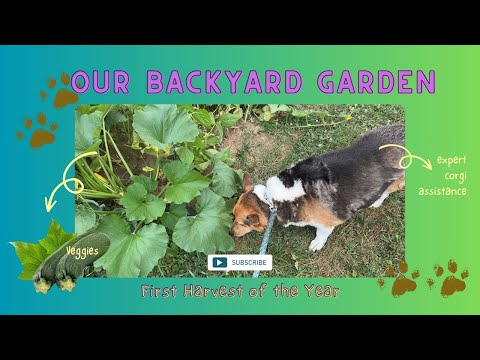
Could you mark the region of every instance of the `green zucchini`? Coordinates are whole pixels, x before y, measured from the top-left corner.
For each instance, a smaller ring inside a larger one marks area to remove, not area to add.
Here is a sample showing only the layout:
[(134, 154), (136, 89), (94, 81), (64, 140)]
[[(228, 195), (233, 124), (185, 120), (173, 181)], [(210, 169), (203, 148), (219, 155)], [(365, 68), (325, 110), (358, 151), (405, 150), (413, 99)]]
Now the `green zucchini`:
[(37, 269), (33, 277), (34, 286), (37, 293), (41, 292), (45, 294), (49, 291), (52, 285), (56, 280), (56, 268), (58, 263), (62, 257), (66, 254), (66, 250), (68, 246), (72, 246), (86, 236), (87, 236), (92, 232), (89, 232), (73, 238), (68, 241), (43, 261)]
[(57, 264), (55, 276), (57, 285), (62, 290), (72, 291), (76, 284), (76, 279), (83, 276), (84, 269), (106, 253), (110, 245), (110, 240), (106, 234), (98, 232), (96, 233), (92, 233), (76, 242), (74, 248), (73, 246), (65, 253)]

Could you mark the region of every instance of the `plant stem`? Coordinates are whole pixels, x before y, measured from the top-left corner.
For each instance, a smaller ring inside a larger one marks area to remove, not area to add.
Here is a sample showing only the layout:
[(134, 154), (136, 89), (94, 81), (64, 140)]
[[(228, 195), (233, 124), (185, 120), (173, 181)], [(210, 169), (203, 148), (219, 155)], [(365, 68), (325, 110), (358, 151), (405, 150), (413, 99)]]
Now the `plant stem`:
[(169, 187), (170, 183), (167, 183), (160, 193), (159, 192), (158, 197), (161, 197), (167, 189)]
[(143, 220), (139, 222), (138, 222), (134, 229), (133, 234), (136, 234), (137, 230), (143, 225)]
[(157, 155), (155, 166), (156, 168), (155, 176), (153, 180), (157, 180), (160, 170), (160, 156), (158, 152)]
[(104, 141), (107, 157), (109, 164), (110, 168), (113, 169), (112, 163), (108, 146), (106, 131), (105, 122), (105, 118), (109, 111), (112, 109), (113, 105), (110, 105), (110, 106), (105, 112), (102, 117), (102, 125)]
[(97, 178), (84, 158), (80, 160), (82, 161), (86, 172), (87, 172), (89, 178), (97, 185), (94, 189), (96, 188), (97, 190), (102, 192), (106, 190), (111, 191), (104, 183)]
[(103, 211), (98, 211), (92, 210), (97, 214), (116, 214), (123, 213), (123, 211), (119, 210)]
[(247, 107), (244, 118), (244, 122), (246, 122), (250, 111), (252, 105), (247, 105)]
[(109, 132), (106, 132), (114, 147), (117, 153), (121, 160), (127, 171), (130, 175), (131, 177), (134, 175), (131, 170), (127, 163), (123, 157), (121, 153), (111, 135)]
[[(98, 157), (98, 159), (102, 168), (107, 175), (109, 180), (115, 188), (118, 193), (119, 188), (123, 190), (123, 191), (127, 191), (125, 187), (113, 170), (113, 169), (108, 168), (107, 165), (101, 157)], [(111, 174), (109, 178), (108, 174)]]
[(104, 184), (99, 181), (94, 175), (84, 158), (83, 158), (77, 163), (78, 169), (79, 169), (84, 181), (86, 182), (88, 186), (92, 188), (92, 190), (99, 191), (103, 192), (101, 191), (105, 190)]
[(107, 171), (106, 167), (102, 158), (100, 157), (98, 157), (98, 158), (100, 165), (104, 172), (109, 182), (113, 187), (115, 192), (119, 192), (119, 190), (117, 184), (112, 179), (110, 176), (109, 171)]
[(122, 195), (114, 193), (107, 193), (88, 189), (84, 189), (80, 194), (81, 196), (86, 197), (100, 199), (118, 199), (122, 197)]

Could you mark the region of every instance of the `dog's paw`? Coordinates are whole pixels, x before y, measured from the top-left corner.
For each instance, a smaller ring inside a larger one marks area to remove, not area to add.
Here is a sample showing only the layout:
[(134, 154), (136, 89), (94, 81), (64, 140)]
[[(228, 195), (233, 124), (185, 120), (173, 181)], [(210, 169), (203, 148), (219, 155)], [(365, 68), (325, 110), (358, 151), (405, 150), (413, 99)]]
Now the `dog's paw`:
[(388, 197), (389, 193), (390, 192), (386, 191), (371, 205), (370, 204), (370, 208), (377, 208), (381, 206), (386, 198)]
[(325, 244), (326, 242), (326, 238), (325, 240), (321, 239), (315, 239), (313, 240), (312, 240), (309, 246), (309, 250), (315, 252), (321, 250)]

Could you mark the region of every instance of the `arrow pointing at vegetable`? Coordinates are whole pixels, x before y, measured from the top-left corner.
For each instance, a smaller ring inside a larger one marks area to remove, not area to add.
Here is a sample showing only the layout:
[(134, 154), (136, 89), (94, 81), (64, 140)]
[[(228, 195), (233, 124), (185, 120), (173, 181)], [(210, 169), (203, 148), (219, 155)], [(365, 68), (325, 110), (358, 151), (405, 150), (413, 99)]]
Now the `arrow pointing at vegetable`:
[[(418, 159), (424, 163), (423, 167), (429, 170), (432, 170), (432, 165), (429, 159), (426, 160), (418, 156), (414, 155), (412, 155), (410, 151), (406, 148), (400, 145), (396, 144), (386, 144), (379, 147), (379, 150), (381, 150), (388, 147), (397, 147), (403, 149), (406, 153), (407, 151), (407, 155), (403, 156), (399, 161), (399, 165), (402, 169), (406, 169), (410, 167), (412, 163), (414, 158)], [(408, 163), (404, 160), (409, 159)]]
[[(92, 156), (98, 154), (94, 151), (88, 152), (80, 155), (75, 158), (68, 164), (64, 170), (63, 175), (62, 181), (55, 187), (51, 193), (49, 198), (46, 197), (44, 198), (46, 210), (48, 214), (53, 208), (56, 205), (57, 201), (53, 201), (54, 196), (57, 191), (63, 186), (67, 191), (75, 195), (80, 194), (84, 189), (84, 185), (82, 181), (76, 178), (70, 178), (66, 179), (67, 173), (70, 167), (78, 160), (83, 157)], [(74, 190), (70, 189), (66, 184), (70, 182), (74, 182), (74, 186)], [(75, 189), (75, 188), (79, 187), (76, 191)]]

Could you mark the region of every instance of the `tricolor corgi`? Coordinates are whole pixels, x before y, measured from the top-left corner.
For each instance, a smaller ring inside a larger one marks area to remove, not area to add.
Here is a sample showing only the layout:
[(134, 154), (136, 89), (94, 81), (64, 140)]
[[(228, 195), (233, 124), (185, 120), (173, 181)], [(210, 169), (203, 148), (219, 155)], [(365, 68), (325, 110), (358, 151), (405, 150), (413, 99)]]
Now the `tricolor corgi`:
[(389, 147), (379, 150), (380, 146), (387, 144), (396, 144), (404, 146), (405, 131), (403, 124), (393, 124), (380, 127), (365, 133), (348, 147), (332, 151), (317, 157), (311, 157), (294, 164), (276, 176), (269, 178), (266, 185), (254, 185), (249, 175), (245, 174), (243, 180), (243, 191), (233, 210), (235, 221), (229, 233), (233, 236), (240, 237), (254, 230), (262, 233), (267, 227), (270, 208), (277, 207), (277, 221), (284, 226), (312, 226), (316, 228), (316, 237), (310, 242), (309, 250), (317, 251), (321, 250), (335, 227), (343, 223), (359, 210), (368, 207), (379, 207), (390, 193), (403, 189), (405, 184), (404, 171), (399, 160), (404, 156), (404, 151), (397, 147)]

